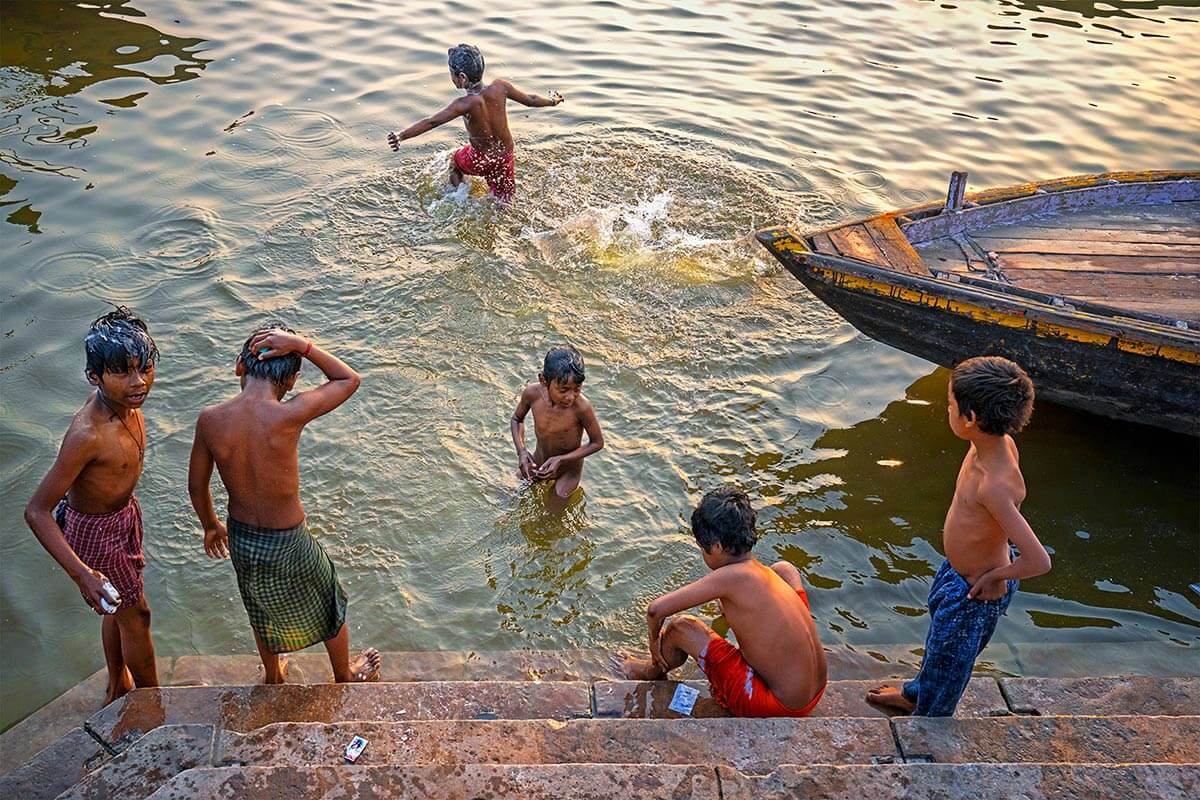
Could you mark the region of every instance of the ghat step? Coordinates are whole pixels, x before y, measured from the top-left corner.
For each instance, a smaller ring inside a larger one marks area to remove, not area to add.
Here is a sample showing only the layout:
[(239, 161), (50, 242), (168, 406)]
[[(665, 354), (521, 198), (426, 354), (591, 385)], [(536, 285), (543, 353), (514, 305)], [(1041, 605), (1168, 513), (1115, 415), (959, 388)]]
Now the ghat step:
[[(343, 749), (355, 734), (369, 741), (358, 766), (476, 764), (705, 764), (731, 766), (746, 774), (765, 774), (781, 763), (836, 765), (907, 763), (1166, 763), (1186, 765), (1200, 762), (1200, 717), (1020, 717), (957, 719), (879, 719), (857, 718), (649, 720), (426, 720), (410, 722), (275, 723), (244, 734), (204, 725), (166, 725), (155, 728), (110, 761), (81, 779), (64, 798), (143, 798), (176, 773), (196, 766), (343, 766)], [(7, 784), (22, 797), (54, 797), (35, 783)]]
[(1127, 800), (1131, 797), (1165, 800), (1198, 795), (1200, 780), (1196, 766), (1154, 765), (941, 765), (909, 764), (886, 766), (782, 766), (767, 776), (751, 776), (730, 768), (693, 765), (457, 765), (414, 767), (379, 766), (265, 767), (193, 769), (180, 774), (149, 796), (154, 800), (229, 797), (250, 800), (301, 797), (317, 800), (351, 797), (384, 797), (408, 800), (474, 798), (521, 798), (531, 800), (570, 797), (580, 800), (608, 800), (614, 797), (635, 797), (650, 800), (737, 800), (818, 797), (834, 800), (891, 799), (919, 800), (987, 796), (1019, 796), (1035, 800), (1076, 798), (1094, 800)]

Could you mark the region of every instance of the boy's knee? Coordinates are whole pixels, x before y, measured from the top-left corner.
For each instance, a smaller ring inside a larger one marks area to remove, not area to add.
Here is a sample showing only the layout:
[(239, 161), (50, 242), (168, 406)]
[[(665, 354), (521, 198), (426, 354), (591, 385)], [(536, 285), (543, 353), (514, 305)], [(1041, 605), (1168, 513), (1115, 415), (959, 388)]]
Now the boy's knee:
[(662, 635), (671, 635), (677, 637), (697, 637), (702, 636), (707, 638), (710, 630), (706, 624), (695, 616), (683, 614), (675, 616), (669, 621), (667, 630)]
[(776, 562), (771, 565), (771, 569), (775, 572), (789, 584), (795, 588), (800, 588), (802, 585), (802, 577), (800, 571), (794, 565), (789, 562), (781, 560)]
[(119, 612), (118, 622), (125, 625), (136, 628), (149, 628), (151, 621), (151, 610), (144, 596), (136, 604)]

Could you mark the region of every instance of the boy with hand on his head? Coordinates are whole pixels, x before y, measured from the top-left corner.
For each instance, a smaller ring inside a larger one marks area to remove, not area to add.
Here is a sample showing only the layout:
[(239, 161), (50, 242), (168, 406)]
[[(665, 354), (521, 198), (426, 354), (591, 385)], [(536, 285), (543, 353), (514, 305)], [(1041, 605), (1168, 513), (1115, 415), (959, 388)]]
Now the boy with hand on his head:
[[(581, 481), (584, 458), (601, 450), (604, 446), (603, 434), (591, 403), (582, 395), (581, 387), (585, 379), (585, 367), (581, 354), (573, 346), (555, 346), (546, 354), (538, 382), (526, 385), (510, 421), (510, 428), (518, 459), (518, 477), (532, 481), (553, 480), (556, 504), (564, 505)], [(532, 409), (536, 440), (535, 452), (531, 455), (525, 448), (524, 419)], [(589, 442), (582, 445), (582, 436), (586, 430)]]
[[(1033, 383), (1018, 365), (1007, 359), (992, 356), (968, 359), (954, 368), (948, 388), (948, 418), (953, 433), (971, 443), (956, 479), (955, 493), (944, 524), (943, 540), (946, 558), (935, 576), (928, 597), (930, 624), (919, 674), (900, 688), (881, 686), (869, 691), (866, 700), (908, 714), (923, 716), (952, 716), (970, 677), (976, 659), (990, 639), (1000, 616), (1006, 612), (1020, 580), (1050, 571), (1052, 560), (1019, 510), (1026, 493), (1017, 449), (1010, 435), (1022, 429), (1031, 415), (1034, 397)], [(1013, 559), (1013, 544), (1020, 554)]]
[[(333, 563), (309, 531), (299, 493), (298, 441), (306, 424), (340, 406), (359, 388), (361, 377), (344, 362), (288, 329), (267, 326), (253, 333), (242, 348), (235, 370), (242, 386), (239, 396), (204, 410), (198, 419), (189, 468), (189, 493), (204, 530), (204, 549), (212, 559), (231, 555), (239, 587), (264, 667), (264, 684), (284, 683), (288, 663), (278, 655), (298, 650), (324, 641), (336, 682), (377, 680), (380, 667), (380, 656), (374, 648), (362, 651), (352, 664), (349, 659), (349, 633), (345, 625), (346, 596), (337, 579)], [(328, 380), (316, 389), (301, 392), (284, 402), (283, 397), (293, 388), (303, 359), (309, 359)], [(228, 492), (228, 528), (217, 519), (209, 485), (214, 463)]]
[(450, 181), (456, 188), (466, 175), (480, 175), (486, 179), (490, 192), (502, 201), (510, 201), (515, 193), (514, 145), (508, 126), (506, 103), (510, 99), (528, 107), (554, 106), (564, 101), (561, 94), (552, 91), (547, 98), (525, 93), (503, 79), (495, 80), (485, 86), (483, 82), (484, 60), (478, 48), (464, 43), (448, 50), (448, 63), (453, 84), (456, 88), (466, 90), (466, 96), (456, 99), (439, 112), (410, 126), (400, 133), (390, 132), (387, 139), (393, 151), (398, 151), (401, 142), (462, 116), (471, 142), (453, 154)]
[[(158, 350), (143, 321), (122, 306), (94, 321), (85, 339), (86, 377), (96, 390), (72, 419), (56, 460), (27, 505), (24, 518), (41, 544), (76, 583), (86, 603), (102, 617), (101, 634), (108, 674), (106, 705), (134, 688), (158, 686), (154, 649), (150, 633), (150, 609), (144, 595), (141, 509), (134, 492), (143, 469), (146, 444), (145, 422), (141, 410), (154, 380)], [(104, 585), (110, 581), (120, 599), (113, 598)]]
[[(808, 599), (798, 569), (783, 560), (768, 567), (757, 561), (750, 551), (757, 540), (755, 513), (745, 492), (727, 487), (708, 492), (692, 514), (692, 530), (710, 574), (654, 600), (646, 610), (650, 659), (629, 658), (623, 663), (626, 676), (636, 680), (658, 680), (693, 656), (708, 678), (713, 699), (737, 717), (803, 717), (809, 715), (821, 699), (827, 680), (825, 656), (810, 612)], [(664, 626), (664, 621), (673, 614), (715, 600), (719, 601), (722, 612), (737, 638), (738, 647), (729, 643), (700, 620), (687, 614), (676, 617)]]

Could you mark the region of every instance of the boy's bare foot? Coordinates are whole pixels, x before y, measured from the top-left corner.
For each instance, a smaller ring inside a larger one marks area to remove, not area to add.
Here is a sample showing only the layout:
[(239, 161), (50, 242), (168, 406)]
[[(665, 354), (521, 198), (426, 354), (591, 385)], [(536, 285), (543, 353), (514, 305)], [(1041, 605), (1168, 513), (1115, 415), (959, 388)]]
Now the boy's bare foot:
[(260, 664), (258, 668), (259, 672), (262, 677), (260, 682), (264, 685), (277, 684), (282, 684), (286, 683), (289, 670), (289, 659), (284, 655), (278, 656), (279, 672), (279, 680), (276, 682), (269, 682), (265, 673), (265, 668)]
[(134, 688), (134, 684), (132, 676), (127, 667), (123, 667), (121, 677), (114, 683), (111, 681), (107, 689), (104, 704), (107, 705), (128, 693)]
[(646, 681), (662, 679), (666, 674), (651, 660), (629, 656), (621, 659), (621, 672), (627, 679)]
[(353, 681), (364, 682), (372, 682), (380, 680), (381, 656), (375, 648), (369, 648), (364, 650), (351, 662), (350, 667)]
[(899, 711), (903, 714), (911, 714), (915, 709), (915, 704), (906, 699), (900, 689), (887, 686), (880, 686), (869, 690), (865, 698), (868, 703)]

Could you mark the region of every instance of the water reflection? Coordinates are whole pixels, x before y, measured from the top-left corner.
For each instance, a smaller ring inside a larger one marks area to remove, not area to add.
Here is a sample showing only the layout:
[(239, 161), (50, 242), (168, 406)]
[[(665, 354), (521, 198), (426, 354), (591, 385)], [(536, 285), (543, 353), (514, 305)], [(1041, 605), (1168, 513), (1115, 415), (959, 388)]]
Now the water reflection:
[[(1200, 527), (1200, 511), (1194, 502), (1200, 462), (1194, 439), (1081, 414), (1046, 403), (1038, 403), (1032, 424), (1017, 439), (1029, 493), (1023, 511), (1054, 557), (1054, 571), (1026, 585), (1027, 591), (1072, 601), (1074, 607), (1142, 612), (1186, 624), (1200, 622), (1200, 611), (1188, 587), (1194, 579), (1195, 536)], [(847, 575), (852, 583), (910, 584), (916, 596), (939, 559), (941, 529), (965, 446), (948, 428), (944, 404), (948, 371), (940, 369), (912, 384), (904, 399), (891, 403), (881, 415), (847, 429), (830, 430), (817, 439), (810, 455), (749, 461), (763, 494), (783, 496), (770, 523), (775, 534), (841, 535), (867, 548), (838, 556), (836, 563), (824, 564), (795, 543), (775, 550), (802, 569), (816, 588), (840, 589)], [(1117, 627), (1111, 619), (1044, 611), (1030, 612), (1036, 627)], [(1154, 570), (1132, 567), (1130, 553), (1153, 558)]]
[[(204, 43), (203, 39), (173, 36), (133, 19), (145, 16), (125, 0), (98, 6), (36, 0), (6, 1), (0, 23), (0, 102), (5, 116), (0, 121), (0, 162), (7, 166), (0, 179), (0, 208), (17, 206), (6, 214), (7, 222), (24, 227), (31, 233), (40, 233), (37, 188), (30, 186), (19, 192), (16, 172), (77, 179), (85, 177), (88, 169), (62, 151), (83, 148), (98, 134), (103, 115), (115, 113), (112, 109), (129, 109), (149, 93), (128, 80), (164, 85), (196, 78), (208, 62), (194, 53)], [(113, 97), (91, 97), (108, 109), (80, 98), (68, 99), (103, 81), (116, 81)]]
[(596, 612), (597, 599), (589, 586), (588, 568), (595, 554), (595, 544), (591, 541), (584, 492), (576, 491), (561, 514), (551, 510), (552, 484), (542, 483), (523, 490), (515, 500), (515, 508), (496, 522), (496, 551), (488, 553), (484, 565), (486, 582), (497, 594), (501, 629), (512, 632), (523, 633), (533, 639), (550, 638), (552, 628), (570, 625), (583, 615)]

